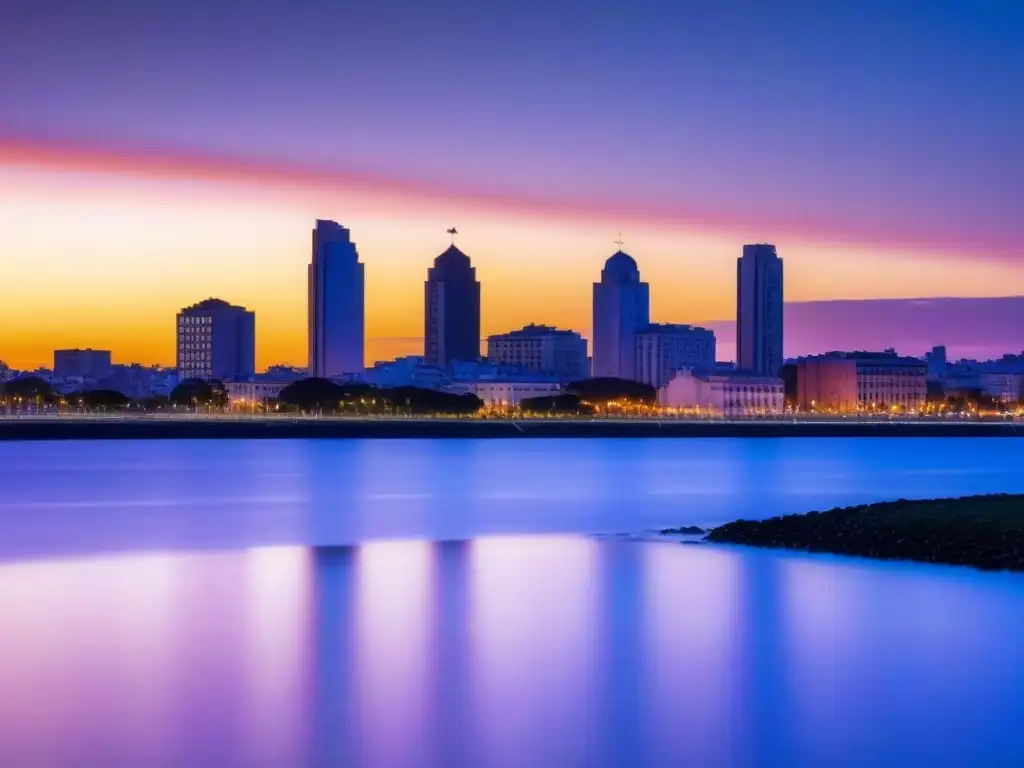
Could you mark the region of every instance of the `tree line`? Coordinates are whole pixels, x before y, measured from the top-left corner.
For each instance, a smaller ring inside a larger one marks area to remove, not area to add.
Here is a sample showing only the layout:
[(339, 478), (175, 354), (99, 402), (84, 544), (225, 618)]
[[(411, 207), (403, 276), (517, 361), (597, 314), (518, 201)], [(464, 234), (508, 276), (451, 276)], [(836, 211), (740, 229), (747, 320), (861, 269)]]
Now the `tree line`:
[[(483, 403), (475, 394), (459, 394), (411, 386), (380, 388), (360, 383), (338, 383), (322, 378), (305, 378), (285, 386), (276, 399), (266, 402), (278, 410), (298, 412), (413, 415), (438, 414), (474, 414), (483, 407)], [(0, 395), (9, 403), (16, 401), (51, 406), (61, 404), (93, 410), (192, 408), (223, 409), (228, 406), (228, 394), (223, 382), (215, 380), (189, 379), (178, 384), (168, 397), (154, 396), (134, 401), (119, 391), (103, 389), (86, 390), (64, 395), (58, 394), (43, 378), (28, 376), (9, 381)], [(653, 405), (656, 398), (655, 387), (622, 379), (598, 378), (572, 382), (558, 395), (523, 399), (518, 407), (523, 413), (569, 415), (587, 415), (611, 402), (627, 402), (640, 405)]]

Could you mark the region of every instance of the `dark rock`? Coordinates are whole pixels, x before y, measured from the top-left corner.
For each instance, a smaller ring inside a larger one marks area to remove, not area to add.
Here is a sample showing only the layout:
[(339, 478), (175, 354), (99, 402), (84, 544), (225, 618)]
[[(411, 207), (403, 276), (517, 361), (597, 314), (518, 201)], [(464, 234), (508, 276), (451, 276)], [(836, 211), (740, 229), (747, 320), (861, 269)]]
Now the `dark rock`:
[(678, 535), (682, 534), (689, 535), (700, 535), (706, 533), (705, 529), (695, 526), (682, 526), (684, 527), (662, 529), (660, 533), (664, 535)]
[(1024, 571), (1024, 495), (999, 494), (955, 499), (902, 500), (752, 521), (740, 520), (712, 529), (706, 541), (840, 554), (891, 560), (898, 559), (937, 563), (968, 565), (981, 569)]

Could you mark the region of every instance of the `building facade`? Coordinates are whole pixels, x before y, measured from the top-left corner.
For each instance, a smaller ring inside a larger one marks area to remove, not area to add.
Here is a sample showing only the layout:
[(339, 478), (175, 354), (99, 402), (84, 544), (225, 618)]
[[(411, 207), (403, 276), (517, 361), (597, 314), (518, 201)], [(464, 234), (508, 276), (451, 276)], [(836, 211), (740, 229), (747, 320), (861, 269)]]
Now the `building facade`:
[(776, 377), (767, 377), (741, 371), (713, 373), (699, 373), (688, 370), (681, 370), (664, 386), (658, 390), (658, 402), (661, 407), (694, 410), (727, 417), (776, 415), (784, 412), (784, 386), (782, 380)]
[(211, 298), (181, 310), (177, 316), (177, 364), (178, 376), (181, 381), (194, 378), (226, 380), (241, 376), (252, 376), (255, 370), (255, 322), (254, 313), (219, 299)]
[(743, 254), (737, 262), (737, 364), (739, 369), (749, 370), (759, 375), (778, 376), (783, 364), (783, 309), (784, 305), (783, 262), (778, 256), (774, 245), (766, 244), (743, 245)]
[(919, 358), (898, 356), (893, 350), (878, 353), (866, 352), (837, 352), (802, 358), (797, 361), (797, 405), (802, 410), (847, 412), (893, 410), (918, 411), (926, 404), (928, 364)]
[(88, 348), (86, 349), (75, 349), (55, 350), (53, 354), (54, 359), (53, 370), (55, 375), (63, 377), (79, 377), (85, 379), (101, 379), (110, 376), (113, 368), (110, 350), (96, 350)]
[(500, 364), (513, 365), (567, 382), (588, 378), (589, 373), (589, 362), (587, 352), (587, 341), (578, 333), (568, 330), (561, 330), (548, 326), (531, 324), (517, 330), (488, 337), (487, 348), (487, 360)]
[(228, 398), (228, 403), (230, 407), (244, 408), (248, 406), (261, 406), (269, 400), (275, 400), (280, 394), (293, 381), (282, 381), (257, 375), (250, 377), (240, 377), (236, 380), (225, 383), (225, 388)]
[(444, 368), (454, 361), (478, 360), (480, 356), (480, 340), (481, 287), (469, 257), (453, 245), (436, 258), (425, 283), (424, 359), (426, 364)]
[(707, 329), (688, 325), (668, 324), (650, 324), (636, 334), (636, 377), (638, 381), (660, 388), (668, 383), (678, 371), (685, 369), (710, 372), (716, 365), (716, 340), (713, 332)]
[(482, 381), (474, 384), (472, 388), (473, 393), (486, 405), (497, 406), (517, 406), (525, 399), (540, 397), (549, 397), (561, 393), (561, 384), (554, 382), (538, 381), (534, 382), (524, 381)]
[(650, 296), (649, 285), (641, 281), (637, 264), (631, 256), (619, 250), (607, 260), (601, 274), (601, 281), (593, 284), (593, 343), (592, 376), (596, 378), (610, 377), (637, 381), (636, 336), (639, 330), (650, 324)]
[(308, 370), (311, 377), (331, 378), (360, 373), (364, 370), (365, 320), (365, 286), (364, 265), (360, 262), (356, 245), (352, 242), (349, 230), (332, 221), (317, 220), (312, 233), (312, 260), (308, 270)]

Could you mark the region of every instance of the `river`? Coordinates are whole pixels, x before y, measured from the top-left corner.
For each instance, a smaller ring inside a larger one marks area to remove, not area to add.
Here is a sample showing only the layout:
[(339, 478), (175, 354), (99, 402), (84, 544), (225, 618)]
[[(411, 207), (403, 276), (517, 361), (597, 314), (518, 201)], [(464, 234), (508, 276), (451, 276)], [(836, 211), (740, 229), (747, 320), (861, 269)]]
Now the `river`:
[(0, 765), (735, 766), (1024, 765), (1024, 576), (952, 568), (583, 535), (630, 533), (883, 499), (1024, 490), (1024, 441), (992, 439), (820, 439), (768, 440), (121, 441), (0, 444)]

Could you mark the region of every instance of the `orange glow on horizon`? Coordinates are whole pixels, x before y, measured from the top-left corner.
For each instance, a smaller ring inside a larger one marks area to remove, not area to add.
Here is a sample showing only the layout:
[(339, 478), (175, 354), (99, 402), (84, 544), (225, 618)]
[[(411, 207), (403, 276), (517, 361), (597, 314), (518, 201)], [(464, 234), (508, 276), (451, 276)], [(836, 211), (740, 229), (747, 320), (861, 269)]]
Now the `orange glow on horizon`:
[(680, 225), (678, 218), (645, 218), (635, 211), (615, 214), (586, 206), (552, 206), (495, 197), (464, 197), (462, 192), (357, 175), (297, 171), (290, 166), (251, 166), (225, 161), (89, 152), (0, 139), (0, 256), (7, 292), (0, 306), (0, 359), (17, 368), (49, 367), (55, 347), (111, 348), (116, 362), (173, 364), (174, 316), (178, 309), (210, 295), (256, 310), (258, 367), (279, 363), (305, 365), (306, 279), (310, 231), (315, 217), (333, 218), (350, 228), (367, 268), (367, 362), (421, 352), (423, 284), (427, 267), (448, 242), (447, 228), (458, 225), (458, 243), (472, 258), (482, 284), (484, 336), (535, 322), (574, 328), (589, 337), (591, 289), (620, 229), (652, 290), (652, 316), (655, 321), (699, 323), (733, 318), (735, 261), (743, 242), (774, 239), (786, 261), (787, 300), (948, 295), (971, 296), (1005, 295), (1007, 286), (1020, 285), (1022, 267), (1005, 260), (974, 261), (968, 271), (948, 255), (922, 250), (828, 244), (800, 237), (778, 238), (747, 228)]

